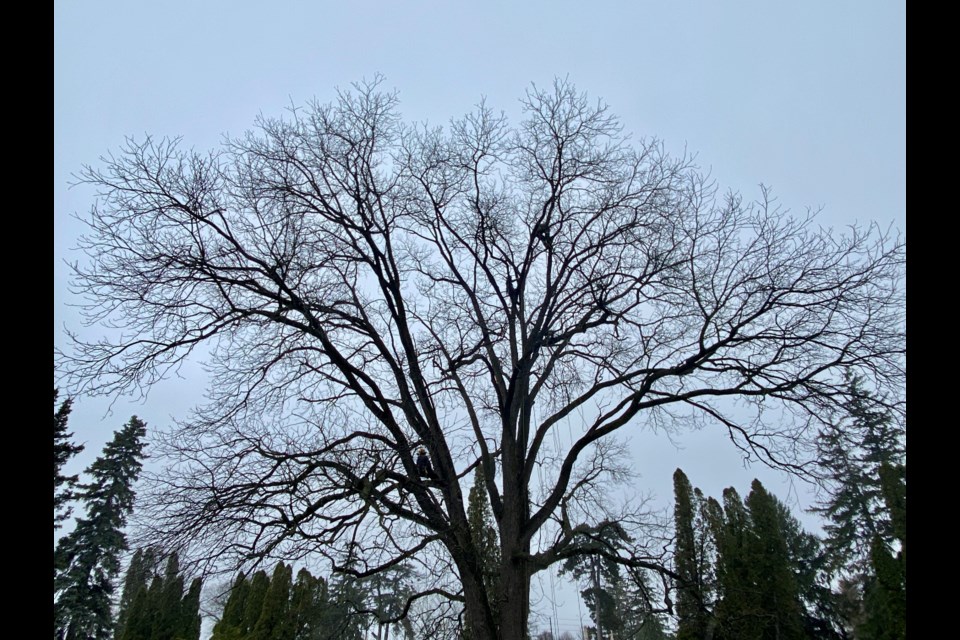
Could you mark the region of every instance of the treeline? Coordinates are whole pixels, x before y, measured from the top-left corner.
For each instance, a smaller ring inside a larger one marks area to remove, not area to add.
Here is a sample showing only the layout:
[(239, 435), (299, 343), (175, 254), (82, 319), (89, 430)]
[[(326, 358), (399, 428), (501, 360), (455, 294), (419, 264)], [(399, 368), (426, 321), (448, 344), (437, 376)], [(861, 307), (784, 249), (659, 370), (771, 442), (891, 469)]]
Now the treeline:
[[(54, 551), (53, 593), (54, 607), (54, 640), (108, 640), (122, 635), (113, 614), (116, 583), (124, 554), (128, 549), (125, 527), (134, 505), (134, 485), (140, 474), (144, 457), (146, 424), (135, 416), (116, 432), (93, 463), (85, 471), (82, 482), (79, 474), (67, 476), (62, 472), (68, 461), (84, 448), (72, 442), (73, 434), (67, 430), (73, 401), (69, 398), (58, 404), (58, 391), (55, 387), (53, 394), (54, 408), (54, 531), (62, 527), (77, 505), (82, 505), (84, 515), (76, 517), (73, 529), (56, 541)], [(172, 633), (156, 633), (131, 637), (159, 640), (174, 640)], [(157, 587), (172, 592), (167, 580), (160, 580)], [(134, 598), (137, 591), (132, 587), (123, 597)], [(167, 616), (167, 604), (154, 603)], [(197, 635), (181, 635), (183, 640), (196, 640)], [(179, 633), (180, 626), (173, 627)]]
[(202, 579), (198, 577), (191, 580), (189, 588), (185, 588), (185, 577), (180, 571), (178, 555), (174, 553), (167, 556), (165, 562), (157, 548), (136, 549), (128, 567), (116, 617), (113, 638), (117, 640), (199, 640), (202, 621), (200, 611)]
[(54, 549), (54, 640), (200, 640), (201, 618), (199, 612), (202, 581), (195, 577), (186, 590), (177, 554), (163, 556), (157, 549), (136, 550), (128, 565), (120, 597), (116, 602), (116, 588), (123, 558), (128, 550), (125, 526), (134, 507), (135, 483), (140, 474), (144, 457), (146, 424), (134, 416), (116, 432), (101, 454), (85, 471), (83, 482), (78, 474), (66, 476), (62, 471), (69, 460), (83, 450), (84, 446), (75, 444), (67, 425), (74, 401), (68, 398), (58, 405), (58, 390), (54, 388), (54, 530), (61, 528), (77, 505), (82, 505), (84, 515), (75, 519), (73, 530), (58, 539)]
[(263, 570), (258, 571), (249, 578), (241, 573), (233, 583), (219, 619), (213, 630), (212, 640), (361, 640), (364, 636), (365, 619), (353, 614), (364, 595), (354, 581), (344, 580), (331, 584), (323, 577), (314, 577), (306, 568), (300, 568), (294, 581), (291, 566), (281, 562), (277, 564), (271, 577)]
[[(903, 640), (906, 636), (906, 499), (905, 430), (886, 413), (868, 408), (876, 405), (857, 379), (848, 380), (854, 400), (846, 406), (846, 417), (823, 430), (818, 437), (816, 470), (824, 490), (812, 511), (825, 519), (824, 532), (819, 536), (805, 531), (789, 508), (755, 479), (744, 499), (735, 487), (727, 487), (717, 499), (694, 487), (681, 468), (674, 473), (674, 542), (672, 552), (673, 579), (657, 597), (668, 600), (667, 606), (654, 610), (649, 572), (632, 570), (608, 557), (579, 557), (568, 560), (562, 570), (588, 586), (580, 592), (594, 624), (585, 635), (591, 639), (674, 640)], [(596, 542), (613, 549), (628, 541), (622, 529), (612, 522)]]
[[(59, 391), (54, 388), (54, 531), (61, 529), (77, 509), (84, 514), (75, 518), (73, 529), (55, 541), (53, 586), (54, 640), (200, 640), (202, 621), (200, 610), (203, 581), (198, 577), (188, 578), (181, 571), (178, 553), (166, 554), (155, 548), (137, 549), (130, 557), (125, 528), (134, 507), (135, 487), (144, 459), (146, 424), (134, 415), (114, 436), (84, 474), (64, 475), (64, 467), (85, 448), (73, 441), (74, 434), (67, 429), (74, 399), (58, 401)], [(211, 637), (221, 640), (360, 640), (371, 626), (386, 639), (392, 626), (409, 638), (415, 637), (409, 621), (391, 622), (401, 614), (411, 590), (408, 572), (400, 566), (389, 573), (362, 580), (344, 577), (329, 581), (301, 568), (294, 581), (291, 566), (280, 562), (269, 577), (265, 571), (237, 577), (214, 616), (220, 616)], [(125, 557), (130, 558), (125, 574), (120, 571)]]
[[(674, 472), (673, 542), (669, 580), (660, 586), (654, 572), (623, 565), (608, 555), (572, 556), (560, 570), (588, 586), (580, 591), (594, 624), (584, 637), (600, 640), (811, 640), (904, 640), (906, 636), (906, 474), (903, 426), (878, 410), (856, 379), (850, 381), (854, 401), (848, 405), (846, 418), (823, 430), (818, 439), (817, 469), (826, 492), (813, 510), (825, 520), (823, 535), (807, 533), (789, 508), (755, 479), (744, 499), (735, 487), (727, 487), (719, 498), (703, 494), (680, 468)], [(65, 462), (81, 450), (67, 430), (70, 400), (58, 405), (54, 390), (54, 528), (62, 526), (75, 504), (83, 505), (84, 515), (76, 518), (74, 529), (56, 543), (54, 563), (55, 640), (199, 640), (202, 580), (183, 576), (176, 553), (164, 557), (158, 549), (137, 549), (128, 566), (119, 599), (114, 590), (127, 547), (124, 526), (133, 506), (133, 486), (141, 469), (146, 424), (132, 416), (85, 473), (86, 481), (62, 473)], [(212, 640), (361, 640), (373, 629), (377, 638), (420, 638), (425, 630), (412, 626), (407, 604), (417, 577), (402, 567), (361, 580), (344, 574), (326, 579), (281, 562), (272, 569), (237, 575), (215, 606)], [(483, 580), (491, 595), (497, 592), (499, 548), (495, 523), (478, 472), (468, 499), (469, 528), (483, 550)], [(621, 526), (611, 522), (593, 543), (612, 550), (630, 542)], [(435, 636), (469, 639), (471, 630), (462, 628)], [(658, 596), (667, 606), (653, 606)]]
[(826, 519), (822, 538), (805, 531), (789, 509), (755, 479), (745, 500), (731, 487), (724, 490), (720, 502), (693, 487), (681, 469), (674, 473), (676, 543), (675, 548), (677, 640), (823, 639), (828, 640), (903, 640), (906, 636), (906, 483), (904, 430), (885, 413), (868, 409), (867, 396), (856, 379), (849, 382), (855, 399), (847, 408), (848, 418), (822, 431), (818, 440), (818, 463), (827, 491), (813, 511)]

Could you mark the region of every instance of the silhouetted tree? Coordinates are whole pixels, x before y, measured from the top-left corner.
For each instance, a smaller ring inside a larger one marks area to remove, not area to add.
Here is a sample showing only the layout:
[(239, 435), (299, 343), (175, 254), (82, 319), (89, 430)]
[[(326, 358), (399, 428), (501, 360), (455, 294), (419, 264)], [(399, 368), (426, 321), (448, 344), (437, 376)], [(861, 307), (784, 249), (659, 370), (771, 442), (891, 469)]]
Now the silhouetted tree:
[(713, 597), (713, 566), (715, 559), (713, 538), (705, 513), (705, 500), (701, 492), (693, 487), (682, 470), (678, 468), (673, 475), (675, 502), (674, 515), (676, 540), (674, 554), (674, 566), (677, 574), (676, 595), (677, 640), (701, 640), (707, 637), (712, 618), (711, 609)]
[(181, 613), (176, 637), (183, 640), (199, 640), (202, 628), (202, 617), (200, 613), (200, 607), (203, 582), (202, 578), (196, 576), (191, 582), (181, 604)]
[(248, 630), (244, 628), (244, 623), (247, 599), (250, 589), (250, 585), (244, 574), (240, 573), (233, 582), (220, 619), (213, 628), (212, 640), (240, 640), (246, 637)]
[(66, 398), (57, 409), (57, 402), (59, 391), (55, 388), (53, 392), (53, 399), (55, 408), (53, 441), (54, 449), (54, 514), (53, 519), (54, 529), (60, 528), (62, 522), (68, 518), (72, 512), (69, 502), (75, 499), (74, 489), (79, 475), (63, 476), (62, 470), (67, 461), (84, 449), (84, 445), (77, 445), (72, 442), (73, 432), (67, 432), (67, 421), (72, 408), (72, 398)]
[(202, 581), (199, 577), (192, 580), (188, 592), (184, 592), (185, 578), (180, 569), (178, 554), (174, 553), (167, 556), (163, 571), (159, 572), (160, 559), (158, 549), (150, 548), (143, 550), (138, 548), (132, 559), (125, 578), (114, 635), (114, 640), (199, 640), (201, 621), (199, 612)]
[(864, 569), (869, 563), (871, 540), (878, 534), (886, 545), (893, 541), (892, 524), (883, 499), (879, 470), (884, 464), (893, 465), (902, 463), (904, 456), (904, 427), (895, 420), (892, 412), (876, 401), (873, 394), (865, 389), (860, 379), (848, 377), (847, 381), (850, 400), (844, 405), (842, 418), (823, 429), (818, 438), (818, 463), (825, 471), (828, 496), (813, 510), (826, 519), (827, 544), (835, 565), (853, 572)]
[[(757, 596), (758, 614), (761, 618), (760, 633), (754, 637), (758, 640), (769, 638), (778, 638), (782, 640), (802, 640), (804, 636), (799, 588), (786, 541), (781, 510), (778, 502), (756, 478), (751, 485), (751, 492), (744, 501), (749, 513), (750, 531), (746, 538), (746, 555)], [(743, 640), (748, 640), (749, 636), (739, 636)]]
[[(114, 639), (119, 640), (149, 640), (149, 622), (146, 635), (142, 635), (139, 631), (134, 633), (127, 632), (128, 625), (139, 629), (143, 626), (142, 618), (146, 609), (146, 593), (153, 579), (157, 574), (158, 565), (160, 561), (160, 554), (158, 549), (151, 547), (136, 549), (125, 574), (115, 622)], [(142, 591), (144, 597), (134, 611), (134, 603)]]
[(260, 615), (252, 629), (250, 636), (251, 640), (284, 640), (283, 635), (286, 630), (284, 623), (289, 618), (290, 598), (290, 592), (292, 584), (292, 567), (281, 562), (277, 564), (272, 575), (269, 586), (264, 597)]
[[(633, 505), (598, 503), (596, 495), (618, 478), (605, 453), (622, 430), (642, 424), (712, 425), (770, 464), (803, 470), (793, 453), (828, 409), (850, 398), (839, 374), (850, 366), (894, 390), (904, 382), (903, 243), (858, 227), (843, 235), (817, 227), (813, 215), (793, 217), (775, 207), (764, 189), (758, 203), (730, 193), (724, 198), (687, 157), (670, 158), (657, 141), (631, 139), (608, 109), (563, 81), (528, 91), (518, 127), (485, 105), (443, 130), (402, 124), (395, 94), (382, 91), (376, 81), (339, 94), (335, 103), (291, 110), (287, 119), (260, 118), (257, 132), (227, 140), (216, 153), (194, 153), (169, 140), (132, 141), (80, 177), (99, 191), (81, 244), (88, 261), (76, 264), (75, 285), (86, 297), (88, 318), (121, 326), (116, 341), (79, 342), (59, 362), (71, 387), (97, 394), (146, 388), (207, 343), (215, 375), (208, 404), (170, 436), (175, 476), (158, 477), (148, 517), (158, 540), (215, 562), (254, 563), (269, 554), (325, 554), (339, 571), (361, 579), (411, 559), (431, 567), (411, 600), (441, 596), (463, 604), (467, 623), (479, 639), (518, 640), (528, 627), (530, 580), (535, 573), (573, 556), (608, 552), (587, 542), (605, 521), (645, 524)], [(482, 575), (484, 564), (468, 523), (465, 482), (479, 465), (496, 523), (501, 552), (498, 632)], [(415, 449), (424, 445), (439, 480), (426, 484), (416, 474)], [(667, 568), (663, 554), (618, 557), (626, 567)]]
[(329, 603), (329, 593), (326, 580), (322, 578), (312, 576), (307, 569), (303, 568), (298, 572), (296, 581), (292, 585), (290, 608), (288, 620), (293, 632), (291, 637), (295, 640), (316, 640), (321, 637), (325, 627), (324, 615)]
[[(877, 594), (878, 563), (886, 569), (890, 567), (885, 560), (894, 556), (905, 572), (905, 426), (899, 415), (881, 395), (866, 388), (862, 379), (848, 374), (846, 381), (850, 398), (843, 406), (841, 417), (825, 427), (818, 438), (819, 464), (824, 471), (827, 496), (813, 510), (825, 518), (826, 548), (832, 567), (844, 589), (838, 599), (847, 617), (846, 627), (849, 632), (866, 633), (863, 625), (880, 618), (868, 611), (867, 600), (871, 593)], [(900, 587), (889, 583), (892, 599), (905, 598), (905, 578)], [(898, 631), (899, 625), (888, 620), (881, 625)], [(874, 604), (885, 598), (873, 595)], [(875, 624), (869, 634), (879, 633)]]
[(85, 471), (91, 482), (81, 485), (81, 496), (86, 512), (85, 517), (77, 518), (74, 530), (59, 540), (55, 550), (54, 607), (55, 637), (67, 640), (87, 639), (106, 640), (112, 636), (114, 626), (111, 611), (114, 582), (119, 572), (121, 555), (127, 548), (125, 526), (134, 504), (134, 485), (141, 471), (146, 425), (134, 416), (124, 427), (116, 432), (101, 454)]
[(894, 551), (878, 534), (873, 538), (871, 546), (871, 574), (864, 591), (864, 620), (858, 631), (864, 640), (903, 640), (906, 636), (906, 478), (905, 467), (884, 462), (880, 469), (881, 489), (887, 509), (896, 546)]
[[(490, 622), (495, 628), (499, 623), (499, 605), (496, 599), (502, 596), (499, 583), (499, 574), (501, 561), (498, 534), (485, 489), (482, 468), (478, 467), (475, 473), (474, 480), (468, 498), (467, 516), (473, 540), (478, 550), (478, 555), (482, 564), (481, 573), (486, 589), (486, 593), (492, 618)], [(468, 628), (465, 634), (466, 639), (474, 635)]]
[(583, 585), (580, 593), (601, 638), (658, 638), (662, 630), (662, 621), (659, 615), (666, 609), (657, 609), (652, 604), (663, 595), (650, 585), (649, 570), (635, 567), (623, 567), (617, 560), (616, 550), (631, 541), (623, 526), (618, 523), (609, 523), (588, 541), (581, 541), (585, 545), (595, 545), (600, 553), (593, 555), (577, 555), (567, 559), (561, 569), (561, 575), (568, 573), (576, 577), (578, 585)]

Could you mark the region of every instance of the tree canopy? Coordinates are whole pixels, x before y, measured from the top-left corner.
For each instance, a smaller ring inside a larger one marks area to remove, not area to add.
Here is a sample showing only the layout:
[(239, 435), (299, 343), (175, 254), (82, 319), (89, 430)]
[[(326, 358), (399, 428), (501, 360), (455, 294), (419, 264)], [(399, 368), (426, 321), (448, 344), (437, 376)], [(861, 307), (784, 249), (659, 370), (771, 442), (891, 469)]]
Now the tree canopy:
[[(253, 130), (208, 153), (187, 150), (177, 139), (133, 139), (80, 176), (99, 193), (80, 246), (87, 258), (75, 267), (75, 288), (85, 296), (87, 320), (119, 327), (121, 332), (98, 341), (77, 340), (60, 361), (65, 383), (91, 393), (143, 391), (201, 352), (212, 375), (207, 402), (164, 439), (172, 468), (155, 477), (143, 529), (154, 541), (190, 549), (194, 558), (243, 566), (264, 558), (326, 557), (336, 571), (364, 578), (405, 562), (422, 569), (423, 584), (409, 599), (436, 597), (461, 604), (476, 638), (519, 638), (527, 627), (531, 575), (577, 555), (600, 554), (626, 566), (670, 572), (661, 549), (643, 547), (643, 535), (631, 549), (606, 545), (590, 534), (614, 520), (631, 529), (644, 524), (637, 508), (598, 497), (623, 476), (616, 437), (650, 426), (702, 425), (726, 430), (734, 444), (765, 462), (804, 472), (803, 445), (823, 420), (851, 399), (844, 372), (852, 371), (878, 389), (901, 389), (904, 375), (903, 242), (873, 228), (852, 227), (842, 234), (818, 227), (813, 214), (795, 216), (777, 207), (765, 188), (755, 203), (719, 190), (689, 157), (670, 157), (655, 139), (632, 139), (606, 107), (562, 81), (528, 90), (517, 126), (485, 104), (444, 128), (403, 123), (396, 96), (377, 79), (274, 118), (261, 116)], [(498, 624), (494, 624), (478, 541), (472, 534), (464, 498), (473, 470), (479, 469), (499, 534)], [(439, 481), (421, 481), (414, 459), (423, 445)], [(885, 395), (887, 408), (902, 413), (902, 399)]]

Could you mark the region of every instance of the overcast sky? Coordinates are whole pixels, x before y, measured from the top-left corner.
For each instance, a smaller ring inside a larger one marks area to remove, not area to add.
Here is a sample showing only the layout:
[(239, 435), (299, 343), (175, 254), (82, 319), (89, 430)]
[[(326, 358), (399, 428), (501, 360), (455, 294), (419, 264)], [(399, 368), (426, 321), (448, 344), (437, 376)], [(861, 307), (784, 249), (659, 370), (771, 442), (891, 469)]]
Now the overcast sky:
[[(54, 3), (54, 341), (64, 345), (64, 326), (85, 336), (99, 335), (80, 326), (64, 260), (80, 259), (72, 250), (82, 227), (70, 216), (84, 213), (93, 201), (89, 188), (69, 188), (72, 173), (122, 144), (126, 136), (182, 136), (187, 147), (212, 148), (224, 133), (241, 134), (259, 113), (272, 116), (312, 98), (330, 101), (336, 88), (381, 73), (399, 93), (404, 119), (441, 125), (469, 111), (482, 98), (517, 121), (519, 99), (532, 82), (542, 86), (564, 76), (594, 98), (602, 98), (636, 137), (661, 137), (669, 151), (692, 151), (722, 187), (755, 199), (760, 182), (771, 187), (780, 204), (796, 212), (822, 207), (820, 223), (834, 228), (873, 221), (905, 231), (905, 3), (885, 0), (845, 2), (685, 1), (417, 1), (176, 1), (141, 3), (101, 0)], [(715, 496), (731, 484), (746, 496), (751, 478), (760, 475), (768, 489), (786, 500), (789, 481), (743, 466), (732, 447), (701, 432), (672, 443), (637, 433), (635, 462), (645, 488), (653, 488), (670, 504), (672, 469), (683, 467), (694, 485)], [(201, 398), (189, 370), (186, 380), (166, 382), (140, 405), (121, 399), (107, 417), (105, 401), (79, 397), (70, 424), (77, 440), (88, 443), (79, 465), (88, 464), (115, 430), (135, 412), (152, 426), (163, 426)]]

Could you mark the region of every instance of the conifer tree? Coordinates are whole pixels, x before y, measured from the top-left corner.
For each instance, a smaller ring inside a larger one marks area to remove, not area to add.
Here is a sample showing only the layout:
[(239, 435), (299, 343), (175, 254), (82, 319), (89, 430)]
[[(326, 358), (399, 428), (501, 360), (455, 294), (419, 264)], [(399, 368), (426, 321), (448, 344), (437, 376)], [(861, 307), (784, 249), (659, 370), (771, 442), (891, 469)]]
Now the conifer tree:
[(231, 588), (220, 619), (214, 626), (212, 640), (239, 640), (245, 636), (243, 625), (246, 607), (246, 602), (250, 589), (250, 584), (245, 574), (239, 573)]
[(168, 556), (162, 578), (162, 585), (159, 596), (160, 600), (156, 602), (155, 615), (152, 626), (151, 640), (174, 640), (181, 624), (182, 612), (182, 602), (184, 595), (184, 579), (180, 572), (178, 555), (173, 553)]
[(797, 581), (789, 557), (778, 502), (755, 478), (751, 485), (751, 491), (745, 502), (750, 518), (750, 532), (746, 539), (746, 547), (749, 569), (756, 592), (760, 632), (755, 639), (774, 638), (785, 640), (802, 640), (803, 628)]
[(776, 638), (784, 639), (815, 638), (819, 640), (842, 640), (849, 637), (844, 630), (841, 597), (832, 591), (831, 575), (821, 541), (815, 536), (806, 532), (787, 506), (767, 491), (759, 481), (754, 480), (746, 500), (742, 502), (734, 488), (724, 490), (724, 508), (712, 498), (706, 501), (705, 510), (718, 550), (716, 572), (719, 599), (714, 610), (716, 630), (712, 637), (722, 640)]
[(748, 514), (738, 493), (733, 487), (723, 490), (723, 506), (721, 518), (713, 523), (718, 553), (718, 558), (716, 570), (719, 596), (715, 609), (717, 624), (716, 638), (723, 640), (747, 639), (757, 637), (758, 594), (752, 580), (746, 543), (749, 527)]
[(363, 629), (363, 618), (357, 614), (357, 610), (362, 608), (367, 596), (364, 586), (360, 580), (348, 575), (335, 576), (329, 581), (330, 595), (323, 613), (323, 631), (320, 637), (324, 640), (362, 640), (364, 634)]
[(904, 428), (894, 421), (890, 413), (878, 408), (873, 395), (863, 388), (860, 379), (850, 377), (848, 394), (853, 398), (846, 406), (847, 418), (822, 431), (818, 439), (819, 463), (827, 477), (829, 496), (812, 510), (826, 519), (827, 546), (835, 567), (849, 576), (865, 573), (869, 567), (871, 540), (877, 535), (888, 546), (893, 540), (892, 522), (884, 503), (880, 477), (881, 466), (902, 464), (904, 457)]
[(111, 612), (114, 583), (120, 567), (120, 557), (127, 547), (124, 529), (134, 504), (134, 484), (141, 472), (146, 425), (134, 415), (104, 448), (103, 452), (85, 472), (92, 480), (81, 488), (87, 517), (77, 519), (75, 530), (59, 541), (55, 550), (54, 600), (55, 637), (70, 640), (92, 638), (98, 640), (110, 638), (114, 627)]
[(873, 538), (871, 546), (871, 577), (865, 589), (864, 607), (865, 622), (858, 630), (863, 640), (903, 640), (906, 636), (906, 506), (905, 467), (901, 465), (894, 466), (884, 462), (880, 470), (881, 489), (889, 516), (893, 535), (899, 548), (894, 552), (878, 534)]
[[(71, 442), (74, 433), (67, 433), (67, 421), (72, 409), (73, 398), (66, 398), (54, 412), (54, 519), (54, 529), (60, 528), (62, 522), (68, 518), (72, 512), (69, 502), (75, 498), (74, 489), (78, 479), (78, 475), (66, 476), (62, 475), (62, 469), (68, 460), (83, 450), (84, 445), (76, 445)], [(59, 393), (58, 389), (54, 388), (53, 395), (54, 406), (56, 407)]]
[(155, 622), (161, 615), (160, 607), (163, 601), (164, 587), (164, 583), (163, 576), (159, 574), (154, 576), (147, 591), (146, 600), (142, 618), (137, 629), (137, 640), (153, 640)]
[(843, 630), (844, 616), (842, 610), (842, 598), (833, 589), (833, 582), (828, 557), (821, 539), (806, 531), (784, 503), (771, 496), (776, 504), (780, 525), (787, 548), (789, 564), (795, 576), (802, 609), (801, 613), (806, 636), (820, 640), (842, 640), (847, 637)]
[[(603, 637), (658, 638), (662, 630), (662, 621), (652, 608), (650, 600), (652, 590), (645, 570), (633, 567), (625, 569), (610, 557), (594, 554), (590, 555), (576, 555), (564, 560), (560, 574), (571, 573), (578, 581), (585, 579), (588, 586), (579, 592), (597, 627), (597, 633)], [(591, 537), (593, 543), (611, 549), (630, 544), (632, 540), (623, 527), (615, 522), (608, 522), (599, 532)]]
[(898, 555), (903, 565), (903, 571), (905, 576), (906, 552), (906, 473), (905, 466), (885, 463), (881, 466), (879, 473), (882, 493), (889, 516), (893, 538), (899, 543), (899, 550)]
[(264, 570), (259, 570), (253, 576), (250, 582), (250, 587), (245, 600), (241, 627), (242, 633), (242, 637), (246, 638), (253, 630), (263, 611), (263, 606), (270, 583), (270, 579)]
[(201, 622), (199, 612), (202, 579), (196, 578), (192, 581), (188, 592), (184, 594), (185, 579), (180, 570), (178, 557), (175, 552), (167, 557), (163, 574), (157, 572), (160, 560), (158, 549), (153, 548), (136, 551), (126, 574), (114, 636), (114, 640), (199, 640)]
[(873, 571), (872, 579), (867, 585), (864, 599), (865, 609), (865, 622), (857, 628), (857, 637), (862, 640), (906, 640), (906, 592), (903, 572), (898, 558), (893, 557), (878, 534), (873, 540), (871, 546), (871, 567)]
[(678, 468), (674, 474), (675, 508), (674, 512), (676, 543), (675, 550), (675, 571), (681, 577), (677, 586), (676, 612), (678, 623), (677, 640), (698, 640), (705, 637), (712, 618), (707, 608), (712, 596), (712, 537), (706, 523), (705, 501), (701, 491), (693, 488), (686, 475)]
[[(219, 621), (214, 626), (211, 640), (363, 640), (363, 616), (358, 614), (358, 609), (366, 608), (369, 594), (364, 582), (351, 577), (343, 577), (332, 583), (321, 577), (313, 577), (306, 568), (301, 568), (293, 582), (291, 566), (280, 562), (269, 579), (264, 571), (258, 571), (249, 581), (241, 572), (234, 581)], [(382, 586), (403, 589), (402, 580), (394, 580)], [(390, 602), (385, 601), (388, 616), (397, 613)], [(401, 593), (399, 599), (405, 602), (406, 596)], [(386, 589), (381, 595), (390, 596)], [(187, 636), (188, 640), (197, 640), (192, 636)]]
[[(138, 548), (133, 555), (125, 575), (116, 620), (114, 636), (115, 640), (124, 640), (128, 623), (131, 619), (134, 602), (142, 592), (144, 597), (136, 614), (137, 619), (132, 622), (131, 627), (140, 627), (143, 623), (142, 618), (147, 604), (145, 599), (150, 583), (156, 574), (159, 561), (159, 551), (152, 546), (145, 549)], [(150, 640), (148, 635), (145, 640)]]
[(149, 587), (138, 590), (130, 605), (122, 626), (118, 626), (114, 636), (115, 640), (150, 640), (152, 632), (152, 621), (154, 614), (149, 595)]
[(499, 619), (499, 604), (496, 597), (500, 592), (500, 565), (501, 559), (499, 537), (485, 487), (482, 468), (478, 466), (475, 473), (474, 483), (469, 492), (467, 514), (471, 535), (481, 563), (481, 572), (494, 623)]
[(289, 616), (291, 581), (292, 583), (292, 567), (281, 562), (276, 565), (264, 598), (260, 615), (250, 632), (250, 640), (288, 640), (284, 636), (285, 629), (283, 623)]
[(290, 606), (287, 625), (290, 629), (285, 632), (285, 637), (295, 640), (310, 640), (320, 637), (323, 627), (323, 615), (327, 604), (328, 594), (326, 581), (322, 578), (314, 578), (306, 568), (301, 568), (292, 587)]
[[(812, 510), (825, 517), (826, 544), (832, 567), (844, 588), (836, 597), (846, 613), (846, 628), (860, 636), (871, 636), (877, 632), (865, 630), (879, 617), (869, 609), (885, 597), (877, 595), (880, 568), (891, 578), (887, 570), (896, 565), (905, 573), (905, 428), (873, 393), (866, 389), (859, 378), (849, 377), (848, 394), (851, 398), (846, 407), (846, 417), (821, 433), (819, 440), (820, 464), (827, 478), (828, 496)], [(888, 582), (889, 594), (895, 600), (905, 597), (905, 578), (901, 587)], [(888, 557), (894, 559), (894, 566), (887, 563)]]
[(178, 631), (175, 637), (184, 640), (199, 640), (201, 632), (202, 623), (202, 619), (199, 611), (202, 587), (202, 579), (198, 577), (193, 579), (181, 605), (181, 614), (178, 626)]

